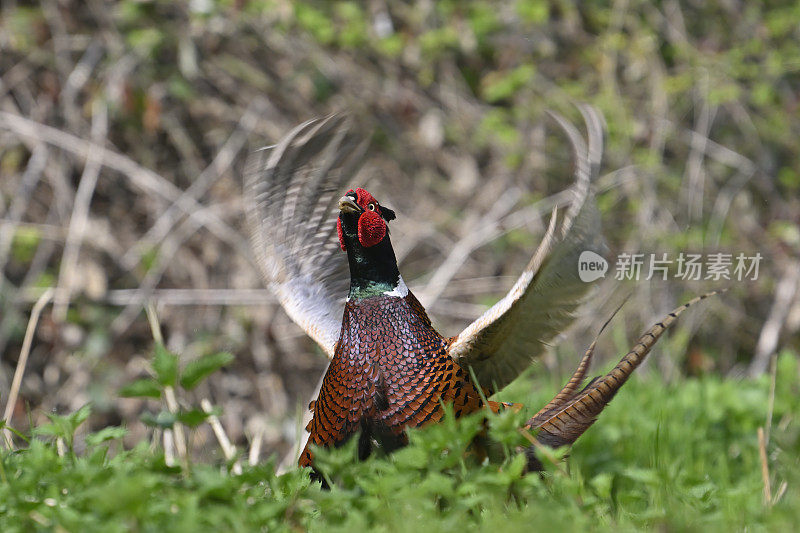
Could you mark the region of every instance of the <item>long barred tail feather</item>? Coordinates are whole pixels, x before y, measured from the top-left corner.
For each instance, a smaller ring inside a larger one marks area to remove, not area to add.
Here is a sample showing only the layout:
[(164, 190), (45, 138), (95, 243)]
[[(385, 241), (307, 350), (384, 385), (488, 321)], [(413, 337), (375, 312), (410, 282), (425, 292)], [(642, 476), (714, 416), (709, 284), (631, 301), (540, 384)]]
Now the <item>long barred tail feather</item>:
[[(586, 351), (573, 375), (558, 394), (530, 419), (527, 425), (535, 427), (552, 417), (552, 415), (562, 408), (580, 392), (579, 389), (583, 383), (587, 372), (590, 366), (592, 357), (599, 337), (614, 317), (628, 299), (627, 296), (601, 327), (592, 343)], [(594, 383), (599, 378), (595, 378), (587, 387)]]
[[(642, 335), (634, 346), (607, 375), (593, 379), (583, 390), (577, 391), (583, 380), (597, 342), (597, 337), (592, 343), (579, 364), (578, 368), (564, 388), (541, 410), (528, 421), (524, 428), (537, 431), (536, 438), (539, 444), (555, 448), (561, 446), (570, 445), (592, 425), (602, 411), (645, 358), (651, 349), (668, 327), (689, 307), (711, 296), (726, 291), (722, 290), (709, 292), (693, 299), (669, 313), (665, 318), (655, 324)], [(529, 470), (540, 470), (541, 466), (534, 452), (535, 445), (527, 450)], [(600, 334), (608, 323), (607, 321), (598, 334)]]

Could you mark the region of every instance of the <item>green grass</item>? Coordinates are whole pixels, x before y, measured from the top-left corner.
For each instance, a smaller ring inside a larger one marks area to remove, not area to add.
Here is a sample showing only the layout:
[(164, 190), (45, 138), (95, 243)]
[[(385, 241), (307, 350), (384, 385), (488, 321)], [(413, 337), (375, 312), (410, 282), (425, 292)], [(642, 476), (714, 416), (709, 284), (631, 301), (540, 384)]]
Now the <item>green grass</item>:
[[(306, 0), (278, 10), (274, 0), (212, 2), (202, 9), (164, 1), (124, 0), (100, 15), (76, 2), (60, 11), (26, 4), (4, 10), (2, 72), (16, 72), (5, 89), (6, 107), (85, 138), (96, 102), (108, 107), (109, 145), (183, 189), (204, 169), (255, 96), (271, 102), (270, 126), (254, 132), (258, 146), (272, 142), (280, 128), (348, 107), (375, 137), (369, 153), (377, 169), (391, 169), (410, 218), (430, 217), (437, 233), (455, 241), (466, 203), (455, 197), (441, 162), (471, 156), (481, 177), (514, 176), (494, 184), (522, 185), (526, 205), (564, 188), (564, 149), (530, 138), (545, 109), (556, 109), (579, 121), (573, 101), (589, 102), (603, 111), (609, 127), (603, 173), (635, 163), (637, 179), (598, 192), (605, 233), (612, 249), (679, 252), (721, 248), (736, 252), (767, 251), (759, 283), (735, 285), (729, 310), (712, 317), (696, 333), (678, 330), (668, 340), (680, 369), (689, 345), (702, 347), (711, 368), (722, 375), (748, 364), (784, 266), (794, 260), (799, 238), (800, 159), (797, 155), (800, 3), (782, 0), (767, 3), (683, 2), (556, 2), (517, 0), (502, 7), (485, 0), (391, 3), (392, 32), (380, 37), (374, 30), (374, 10), (368, 4)], [(782, 336), (789, 348), (780, 363), (768, 451), (772, 494), (785, 493), (771, 508), (764, 505), (757, 430), (767, 422), (769, 380), (685, 379), (666, 384), (640, 370), (563, 462), (541, 475), (520, 476), (518, 425), (530, 412), (490, 419), (490, 435), (500, 443), (489, 464), (476, 464), (461, 454), (481, 425), (474, 418), (413, 432), (411, 446), (390, 457), (355, 464), (351, 448), (319, 453), (334, 487), (323, 492), (300, 470), (276, 477), (274, 460), (231, 476), (229, 464), (192, 463), (183, 468), (167, 467), (162, 449), (144, 444), (123, 450), (124, 428), (108, 427), (86, 436), (89, 407), (37, 427), (19, 452), (0, 449), (0, 531), (61, 530), (73, 531), (238, 529), (383, 530), (547, 529), (792, 530), (800, 520), (800, 464), (798, 340), (788, 323)], [(48, 333), (37, 340), (39, 358), (60, 371), (59, 385), (29, 389), (32, 405), (65, 405), (63, 383), (77, 369), (89, 373), (97, 409), (124, 416), (106, 392), (147, 340), (145, 328), (132, 328), (123, 338), (109, 329), (117, 313), (101, 302), (81, 297), (72, 300), (66, 322), (85, 339), (77, 349)], [(249, 362), (252, 336), (273, 337), (255, 311), (212, 308), (191, 323), (207, 354), (182, 368), (174, 355), (158, 350), (149, 377), (131, 383), (119, 395), (157, 399), (162, 407), (141, 417), (156, 429), (204, 424), (208, 413), (185, 406), (166, 408), (166, 390), (183, 394), (234, 357), (214, 352), (219, 344)], [(28, 312), (15, 290), (55, 285), (61, 254), (46, 251), (53, 238), (43, 230), (69, 226), (69, 208), (42, 208), (62, 198), (44, 187), (33, 199), (12, 239), (0, 297), (0, 337), (12, 339), (1, 358), (9, 366), (22, 343)], [(102, 178), (92, 200), (92, 218), (111, 228), (118, 247), (83, 247), (82, 258), (103, 265), (111, 289), (131, 289), (164, 261), (161, 245), (145, 249), (133, 271), (116, 255), (138, 244), (164, 200), (128, 187), (109, 187)], [(0, 211), (10, 209), (27, 185), (30, 149), (8, 136), (0, 152)], [(488, 276), (522, 263), (536, 244), (528, 232), (517, 229), (478, 254)], [(703, 153), (701, 215), (688, 210), (687, 178), (695, 146), (686, 134), (699, 129), (706, 111), (712, 116), (708, 137), (726, 150)], [(250, 278), (237, 261), (217, 261), (226, 252), (216, 240), (197, 236), (185, 248), (208, 268), (209, 281)], [(543, 377), (515, 382), (502, 397), (535, 408), (553, 396), (553, 383)], [(444, 141), (435, 158), (416, 148), (418, 118), (433, 110), (442, 114)], [(74, 98), (58, 98), (59, 82), (81, 58), (90, 65), (87, 46), (100, 47), (101, 57)], [(228, 206), (224, 220), (238, 220), (239, 180), (224, 178), (205, 195), (208, 205)], [(76, 186), (83, 162), (50, 157), (48, 170), (68, 177), (67, 192)], [(184, 288), (197, 274), (174, 260), (158, 286)], [(424, 248), (409, 258), (418, 272), (432, 271), (441, 257)], [(647, 313), (611, 330), (620, 349)], [(163, 121), (148, 124), (147, 113), (160, 109), (186, 133), (176, 136)], [(546, 170), (529, 157), (533, 151), (549, 154)], [(251, 395), (249, 413), (234, 413), (244, 420), (263, 407)], [(185, 330), (184, 313), (174, 313), (174, 329)], [(663, 292), (676, 294), (698, 292), (683, 286)], [(729, 212), (719, 200), (735, 193)], [(248, 362), (230, 372), (253, 372)], [(754, 176), (736, 186), (752, 165)], [(496, 296), (475, 295), (489, 306)], [(466, 197), (483, 191), (481, 179)], [(711, 230), (720, 216), (719, 237)]]
[[(108, 428), (72, 442), (67, 436), (90, 414), (87, 408), (67, 417), (52, 417), (53, 423), (37, 429), (26, 449), (3, 453), (0, 474), (0, 529), (6, 532), (40, 530), (95, 531), (193, 531), (211, 527), (224, 530), (293, 529), (320, 531), (380, 531), (455, 530), (585, 528), (594, 530), (656, 528), (667, 530), (788, 530), (800, 520), (800, 499), (796, 490), (800, 479), (800, 438), (795, 417), (800, 410), (797, 356), (787, 353), (779, 361), (772, 427), (768, 453), (773, 496), (785, 481), (788, 489), (770, 509), (764, 505), (757, 429), (766, 422), (770, 379), (734, 381), (715, 378), (687, 379), (668, 386), (646, 373), (636, 375), (563, 461), (543, 461), (548, 465), (545, 474), (522, 475), (524, 459), (516, 450), (526, 442), (516, 430), (529, 413), (507, 414), (490, 418), (488, 433), (493, 442), (492, 461), (477, 462), (463, 451), (482, 426), (480, 418), (447, 419), (439, 425), (410, 433), (411, 445), (390, 456), (355, 462), (353, 446), (318, 453), (318, 459), (333, 484), (330, 492), (309, 481), (306, 471), (292, 470), (278, 477), (273, 461), (246, 468), (240, 476), (229, 473), (228, 465), (192, 464), (186, 469), (166, 466), (163, 453), (143, 443), (131, 450), (121, 450), (121, 428)], [(529, 405), (540, 405), (552, 395), (552, 387), (524, 381), (513, 384), (511, 393), (528, 396)], [(61, 457), (51, 439), (58, 434), (67, 441)]]

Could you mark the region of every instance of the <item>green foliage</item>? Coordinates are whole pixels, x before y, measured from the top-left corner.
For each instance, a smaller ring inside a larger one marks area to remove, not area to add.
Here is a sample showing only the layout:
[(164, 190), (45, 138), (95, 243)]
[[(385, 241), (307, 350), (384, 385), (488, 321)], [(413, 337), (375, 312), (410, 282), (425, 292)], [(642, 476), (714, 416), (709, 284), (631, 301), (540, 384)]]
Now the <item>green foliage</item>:
[(124, 428), (116, 426), (109, 426), (97, 432), (87, 435), (85, 439), (87, 446), (96, 446), (102, 443), (109, 441), (121, 439), (127, 435), (128, 431)]
[(87, 404), (73, 413), (65, 416), (49, 413), (47, 415), (50, 420), (50, 424), (45, 424), (35, 428), (34, 435), (44, 435), (62, 439), (71, 450), (73, 446), (73, 440), (76, 429), (87, 420), (91, 412), (91, 406)]
[(178, 371), (178, 357), (170, 352), (160, 343), (156, 343), (154, 353), (154, 357), (152, 362), (153, 370), (155, 371), (157, 380), (161, 385), (174, 387), (177, 383)]
[[(308, 472), (294, 469), (277, 476), (274, 461), (245, 469), (237, 476), (212, 465), (194, 465), (187, 470), (165, 465), (162, 453), (143, 445), (111, 455), (103, 444), (118, 441), (125, 433), (124, 428), (110, 427), (85, 437), (85, 451), (78, 455), (71, 447), (62, 457), (54, 443), (33, 439), (25, 451), (1, 452), (0, 525), (5, 532), (59, 527), (72, 531), (251, 529), (331, 531), (399, 531), (436, 530), (548, 528), (591, 529), (737, 530), (743, 526), (785, 531), (800, 518), (800, 499), (794, 487), (800, 480), (800, 433), (791, 425), (773, 423), (768, 453), (774, 495), (785, 480), (790, 488), (770, 509), (763, 504), (761, 471), (756, 430), (765, 423), (769, 385), (768, 378), (751, 381), (722, 380), (718, 378), (688, 379), (668, 386), (642, 375), (631, 381), (564, 460), (565, 449), (541, 455), (544, 473), (524, 475), (525, 458), (519, 451), (526, 441), (517, 429), (530, 412), (489, 415), (487, 423), (478, 415), (455, 420), (450, 411), (440, 424), (409, 433), (410, 445), (390, 455), (377, 454), (363, 462), (356, 461), (356, 439), (335, 450), (317, 449), (317, 461), (332, 486), (328, 492), (309, 480)], [(773, 420), (781, 421), (800, 411), (797, 356), (787, 352), (779, 359)], [(51, 416), (51, 423), (36, 430), (37, 434), (56, 435), (72, 443), (76, 427), (90, 415), (87, 407), (65, 417)], [(480, 460), (472, 443), (484, 429), (495, 446), (490, 461)], [(539, 382), (528, 404), (539, 405), (551, 396), (553, 391)], [(530, 380), (514, 383), (515, 393), (532, 390)]]
[(40, 231), (35, 228), (28, 228), (25, 227), (17, 229), (13, 237), (11, 248), (12, 257), (16, 260), (22, 263), (27, 263), (32, 259), (41, 239)]
[(535, 68), (529, 64), (524, 64), (506, 73), (500, 73), (494, 72), (489, 74), (484, 80), (484, 96), (487, 101), (494, 103), (513, 96), (516, 91), (523, 87), (531, 81), (535, 73)]
[(36, 46), (36, 29), (37, 25), (41, 24), (43, 17), (42, 10), (31, 7), (21, 7), (11, 10), (3, 17), (10, 17), (3, 23), (16, 31), (11, 32), (12, 45), (17, 48), (24, 51), (30, 51)]
[[(357, 2), (190, 2), (124, 0), (103, 14), (103, 57), (75, 101), (87, 124), (93, 98), (109, 98), (111, 145), (145, 167), (177, 180), (197, 175), (174, 164), (194, 152), (213, 157), (255, 93), (273, 102), (285, 124), (333, 111), (319, 102), (341, 107), (358, 100), (368, 115), (394, 127), (377, 132), (372, 156), (397, 155), (396, 141), (428, 107), (442, 108), (446, 140), (438, 155), (454, 147), (474, 155), (482, 177), (520, 168), (525, 186), (545, 197), (549, 183), (530, 170), (530, 129), (546, 107), (575, 115), (571, 100), (590, 102), (603, 110), (609, 125), (605, 171), (635, 162), (637, 178), (601, 191), (599, 199), (609, 243), (640, 243), (640, 219), (676, 220), (661, 232), (645, 233), (665, 250), (698, 250), (709, 244), (708, 219), (729, 217), (721, 238), (740, 249), (797, 250), (800, 234), (793, 211), (775, 198), (796, 198), (800, 187), (800, 161), (797, 157), (798, 3), (584, 3), (518, 0), (505, 6), (482, 0), (386, 5), (394, 28), (377, 36), (372, 8)], [(452, 420), (410, 435), (410, 447), (357, 464), (353, 444), (317, 453), (334, 488), (326, 493), (296, 469), (278, 477), (271, 462), (231, 477), (219, 464), (168, 468), (160, 451), (144, 445), (122, 451), (124, 428), (114, 426), (80, 437), (89, 406), (67, 416), (51, 415), (24, 451), (0, 451), (0, 531), (57, 530), (301, 530), (540, 529), (790, 530), (800, 519), (797, 354), (781, 357), (768, 459), (774, 495), (785, 481), (789, 490), (772, 509), (764, 507), (756, 431), (766, 420), (769, 383), (705, 377), (664, 385), (639, 372), (573, 450), (566, 464), (554, 463), (563, 450), (544, 454), (545, 474), (521, 476), (523, 436), (516, 431), (526, 413), (491, 416), (488, 426), (490, 462), (464, 452), (484, 425), (479, 417)], [(94, 14), (59, 4), (57, 11), (22, 5), (3, 11), (10, 97), (56, 109), (62, 68), (81, 58), (97, 27), (88, 26)], [(151, 364), (152, 375), (125, 386), (120, 395), (162, 400), (162, 406), (142, 418), (157, 430), (202, 424), (209, 414), (187, 405), (185, 394), (233, 357), (223, 353), (207, 355), (182, 367), (179, 358), (159, 345)], [(695, 147), (686, 134), (698, 130), (705, 107), (710, 108), (709, 138), (734, 158), (704, 166), (703, 218), (694, 220), (672, 204), (685, 190), (685, 165)], [(701, 341), (729, 355), (731, 364), (749, 360), (756, 335), (732, 319)], [(188, 134), (190, 150), (175, 150), (175, 130), (145, 132), (143, 115), (158, 102)], [(16, 228), (10, 251), (15, 263), (28, 263), (47, 238), (37, 229)], [(504, 399), (539, 406), (553, 394), (552, 386), (521, 380), (502, 393)], [(93, 329), (86, 339), (100, 339), (112, 313), (97, 317), (78, 301), (68, 312), (68, 323)], [(736, 171), (757, 168), (728, 214), (711, 213), (717, 199), (735, 191)], [(13, 180), (24, 171), (28, 149), (9, 147), (0, 156), (0, 170)], [(116, 65), (133, 60), (120, 82), (125, 97), (118, 102), (103, 89)], [(743, 300), (739, 308), (768, 309), (773, 281), (766, 271), (760, 298)], [(493, 246), (500, 256), (530, 236), (517, 231)], [(139, 277), (158, 266), (159, 247), (141, 254)], [(392, 157), (405, 172), (431, 171), (412, 156)], [(166, 387), (175, 387), (180, 407), (174, 413), (163, 406)], [(35, 215), (45, 197), (40, 190), (23, 220), (46, 222)], [(21, 312), (4, 334), (21, 339), (25, 324)], [(98, 187), (98, 210), (120, 206)], [(50, 266), (35, 285), (52, 286), (57, 268)], [(61, 58), (50, 25), (58, 29), (69, 53)], [(64, 116), (33, 114), (45, 124), (65, 124)], [(630, 331), (619, 325), (611, 332), (625, 348)], [(685, 348), (691, 340), (684, 334), (668, 340)], [(7, 209), (16, 191), (12, 186), (0, 202)], [(642, 212), (655, 199), (665, 210)], [(548, 145), (535, 150), (559, 157)], [(360, 75), (368, 83), (352, 91)]]
[(207, 413), (199, 409), (189, 409), (191, 410), (181, 411), (176, 415), (176, 420), (190, 427), (195, 427), (206, 421), (211, 414), (220, 414), (220, 411), (216, 411), (211, 413)]
[(515, 6), (517, 14), (519, 14), (522, 19), (528, 22), (539, 24), (546, 22), (549, 17), (549, 12), (550, 8), (547, 1), (542, 0), (518, 0)]
[[(186, 364), (183, 369), (179, 369), (179, 357), (168, 350), (161, 343), (155, 342), (151, 366), (155, 378), (140, 378), (119, 389), (120, 397), (161, 399), (167, 402), (167, 389), (175, 389), (179, 384), (181, 389), (188, 391), (194, 388), (215, 372), (234, 361), (234, 356), (226, 351), (208, 354)], [(171, 428), (178, 422), (193, 428), (206, 421), (211, 414), (219, 414), (218, 410), (208, 412), (198, 409), (163, 409), (157, 413), (145, 412), (140, 419), (149, 426), (163, 429)]]
[(226, 352), (217, 352), (219, 353), (210, 354), (203, 356), (198, 359), (187, 364), (181, 374), (180, 383), (182, 387), (188, 390), (192, 389), (196, 386), (212, 373), (234, 361), (234, 356)]
[(139, 397), (160, 398), (162, 390), (160, 384), (155, 380), (148, 378), (143, 378), (135, 381), (124, 387), (119, 391), (119, 395), (123, 397)]
[(142, 28), (129, 31), (127, 35), (128, 43), (133, 50), (144, 56), (150, 56), (156, 54), (158, 47), (163, 43), (163, 34), (157, 28)]
[(172, 428), (177, 420), (177, 415), (166, 410), (162, 410), (156, 414), (148, 412), (144, 413), (141, 417), (142, 421), (149, 426), (156, 427), (164, 429), (168, 428)]
[(328, 44), (332, 43), (336, 35), (334, 27), (330, 23), (329, 17), (325, 13), (311, 5), (307, 5), (302, 3), (297, 3), (294, 8), (297, 21), (302, 28), (309, 32), (320, 42), (324, 44)]

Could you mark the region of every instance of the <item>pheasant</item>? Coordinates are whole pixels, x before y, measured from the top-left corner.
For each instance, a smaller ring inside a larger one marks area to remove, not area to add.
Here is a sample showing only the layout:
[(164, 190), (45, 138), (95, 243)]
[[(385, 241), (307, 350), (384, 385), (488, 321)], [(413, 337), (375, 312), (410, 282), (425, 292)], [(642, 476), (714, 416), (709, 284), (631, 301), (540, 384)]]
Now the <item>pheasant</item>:
[[(578, 255), (585, 250), (603, 252), (599, 215), (591, 193), (591, 181), (598, 173), (602, 148), (602, 118), (590, 107), (582, 106), (581, 110), (588, 129), (588, 145), (572, 125), (558, 115), (551, 115), (570, 138), (576, 160), (572, 202), (562, 218), (555, 208), (542, 241), (509, 293), (455, 337), (446, 338), (434, 329), (424, 308), (408, 288), (399, 271), (388, 229), (397, 214), (361, 187), (344, 191), (344, 183), (355, 174), (367, 146), (350, 135), (345, 118), (336, 115), (299, 124), (271, 149), (256, 152), (248, 163), (246, 186), (251, 239), (262, 274), (288, 314), (331, 358), (317, 397), (309, 406), (313, 415), (306, 429), (308, 437), (299, 459), (299, 466), (313, 466), (312, 446), (337, 446), (359, 433), (358, 457), (367, 457), (375, 443), (390, 451), (406, 443), (405, 429), (434, 423), (443, 417), (443, 404), (451, 404), (457, 417), (486, 407), (496, 411), (511, 405), (482, 400), (502, 388), (543, 353), (548, 343), (568, 326), (591, 285), (578, 279)], [(589, 347), (571, 379), (554, 399), (529, 420), (525, 427), (536, 433), (536, 444), (556, 447), (571, 444), (590, 426), (677, 315), (707, 294), (678, 308), (647, 331), (615, 368), (581, 388), (597, 339)], [(531, 446), (527, 455), (530, 470), (541, 467)]]

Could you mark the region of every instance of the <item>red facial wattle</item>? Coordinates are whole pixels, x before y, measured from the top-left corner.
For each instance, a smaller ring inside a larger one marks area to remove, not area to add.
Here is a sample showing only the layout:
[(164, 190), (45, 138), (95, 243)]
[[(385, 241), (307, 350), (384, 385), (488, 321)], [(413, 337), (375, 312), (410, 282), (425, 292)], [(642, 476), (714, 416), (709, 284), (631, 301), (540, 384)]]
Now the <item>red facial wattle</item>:
[[(347, 195), (354, 192), (356, 196), (356, 202), (363, 210), (360, 214), (358, 219), (357, 226), (358, 238), (361, 245), (366, 248), (374, 246), (381, 242), (387, 233), (387, 226), (385, 221), (382, 217), (380, 207), (377, 201), (369, 192), (362, 188), (348, 191)], [(346, 249), (341, 219), (337, 219), (337, 233), (342, 250)]]
[(386, 234), (386, 223), (376, 211), (365, 211), (360, 216), (358, 222), (358, 238), (362, 246), (369, 247), (376, 245), (382, 241)]

